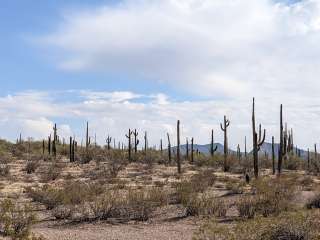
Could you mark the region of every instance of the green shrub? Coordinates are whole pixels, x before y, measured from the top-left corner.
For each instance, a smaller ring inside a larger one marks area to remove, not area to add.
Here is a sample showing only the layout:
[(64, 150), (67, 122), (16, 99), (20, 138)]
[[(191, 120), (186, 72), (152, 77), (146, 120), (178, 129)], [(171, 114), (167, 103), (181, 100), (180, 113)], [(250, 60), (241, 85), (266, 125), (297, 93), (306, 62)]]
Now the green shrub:
[(275, 179), (267, 178), (262, 178), (253, 182), (253, 189), (254, 195), (250, 196), (244, 196), (240, 198), (236, 205), (238, 209), (240, 217), (247, 218), (252, 218), (257, 215), (261, 215), (265, 217), (272, 215), (278, 215), (280, 212), (289, 210), (291, 207), (290, 201), (293, 196), (295, 191), (295, 187), (292, 183), (290, 178), (279, 178)]
[(35, 222), (36, 218), (31, 209), (30, 206), (26, 205), (21, 206), (12, 202), (11, 200), (5, 199), (0, 204), (0, 222), (3, 233), (7, 236), (11, 237), (12, 239), (16, 239), (25, 240), (30, 239), (30, 229), (33, 223)]
[(309, 209), (320, 208), (320, 194), (318, 194), (310, 200), (308, 202), (306, 205), (307, 208)]
[(220, 224), (213, 220), (210, 221), (200, 227), (200, 230), (195, 233), (193, 239), (196, 240), (318, 240), (320, 236), (319, 221), (319, 212), (299, 212), (295, 213), (285, 213), (277, 217), (265, 218), (257, 218), (247, 221), (240, 222), (230, 225)]

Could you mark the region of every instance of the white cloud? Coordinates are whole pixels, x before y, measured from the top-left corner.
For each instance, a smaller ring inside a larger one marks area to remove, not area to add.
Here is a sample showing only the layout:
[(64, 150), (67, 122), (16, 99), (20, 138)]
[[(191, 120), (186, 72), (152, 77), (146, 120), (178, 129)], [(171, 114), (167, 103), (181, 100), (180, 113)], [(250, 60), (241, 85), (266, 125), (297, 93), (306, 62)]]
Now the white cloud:
[(290, 5), (278, 3), (270, 0), (124, 0), (117, 4), (104, 6), (82, 12), (75, 12), (66, 16), (55, 31), (41, 38), (42, 42), (66, 51), (59, 64), (64, 68), (70, 70), (90, 70), (105, 71), (163, 82), (192, 93), (223, 98), (244, 99), (253, 95), (263, 98), (276, 98), (283, 101), (289, 97), (303, 98), (306, 94), (316, 96), (320, 89), (320, 83), (315, 79), (320, 73), (320, 49), (319, 45), (320, 5), (319, 0), (306, 0)]
[[(85, 135), (85, 123), (88, 119), (90, 126), (90, 133), (93, 138), (96, 132), (99, 143), (104, 143), (104, 138), (109, 134), (118, 141), (126, 141), (124, 136), (128, 128), (137, 128), (141, 137), (144, 131), (148, 131), (149, 140), (151, 145), (159, 143), (160, 137), (166, 141), (166, 132), (170, 133), (172, 137), (172, 142), (175, 143), (176, 120), (181, 119), (182, 139), (194, 137), (196, 143), (209, 143), (211, 128), (215, 130), (216, 142), (223, 142), (223, 135), (218, 124), (223, 120), (223, 115), (227, 115), (231, 122), (229, 133), (230, 146), (235, 147), (239, 142), (243, 147), (244, 135), (251, 141), (251, 98), (245, 101), (225, 100), (214, 101), (210, 100), (202, 101), (175, 101), (162, 94), (142, 95), (130, 92), (88, 92), (84, 96), (83, 91), (73, 91), (72, 95), (77, 101), (60, 100), (64, 92), (56, 93), (32, 92), (32, 94), (20, 93), (0, 98), (0, 112), (3, 117), (0, 121), (0, 129), (1, 137), (15, 140), (21, 131), (24, 137), (32, 137), (39, 139), (47, 137), (52, 131), (53, 123), (58, 122), (58, 133), (63, 137), (67, 138), (74, 135), (80, 140)], [(292, 99), (284, 105), (284, 119), (288, 121), (289, 127), (293, 127), (295, 135), (296, 144), (302, 147), (309, 147), (318, 141), (317, 137), (320, 133), (318, 122), (320, 115), (320, 105), (316, 104), (320, 99), (309, 99), (305, 101)], [(270, 103), (256, 99), (256, 112), (257, 122), (261, 122), (263, 127), (267, 129), (267, 139), (269, 142), (273, 134), (278, 140), (279, 106), (276, 101)], [(111, 96), (136, 96), (124, 101), (115, 101)], [(96, 99), (91, 96), (109, 96)], [(40, 107), (42, 111), (34, 111)], [(309, 104), (314, 100), (315, 104)], [(24, 107), (20, 107), (22, 102)]]

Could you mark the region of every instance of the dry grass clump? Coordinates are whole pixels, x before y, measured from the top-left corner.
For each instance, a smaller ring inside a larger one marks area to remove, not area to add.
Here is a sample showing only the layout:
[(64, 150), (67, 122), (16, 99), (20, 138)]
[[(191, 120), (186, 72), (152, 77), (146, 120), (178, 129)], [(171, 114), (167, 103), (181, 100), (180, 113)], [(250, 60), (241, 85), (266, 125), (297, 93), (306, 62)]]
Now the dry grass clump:
[(25, 168), (25, 172), (26, 170), (27, 174), (31, 174), (34, 173), (39, 166), (39, 161), (38, 161), (30, 160), (32, 161), (27, 161), (26, 167)]
[(27, 192), (30, 198), (37, 202), (41, 203), (45, 205), (47, 209), (52, 209), (58, 206), (63, 205), (75, 205), (80, 204), (93, 199), (104, 192), (103, 186), (93, 183), (88, 184), (80, 182), (66, 182), (62, 188), (55, 188), (49, 185), (44, 185), (41, 189), (36, 189), (28, 188)]
[(0, 176), (3, 177), (7, 177), (10, 173), (10, 166), (8, 164), (4, 163), (0, 163)]
[(239, 213), (240, 217), (247, 218), (252, 218), (258, 215), (261, 215), (265, 217), (273, 215), (277, 215), (284, 211), (290, 210), (291, 206), (290, 201), (293, 197), (295, 191), (295, 187), (289, 178), (279, 178), (275, 179), (267, 178), (262, 178), (253, 182), (253, 195), (241, 197), (239, 201), (236, 203)]
[(309, 200), (307, 204), (306, 205), (307, 208), (310, 209), (320, 208), (320, 194), (319, 192), (316, 196)]
[(246, 182), (242, 180), (238, 179), (231, 178), (229, 177), (225, 177), (224, 179), (223, 177), (223, 182), (227, 183), (226, 184), (226, 188), (229, 192), (230, 190), (229, 194), (242, 194), (244, 191), (245, 185), (246, 187)]
[(145, 221), (149, 219), (150, 215), (156, 207), (167, 204), (167, 196), (166, 192), (158, 188), (146, 188), (137, 190), (133, 189), (126, 190), (114, 189), (106, 189), (101, 185), (93, 183), (91, 184), (76, 182), (66, 184), (61, 188), (54, 188), (47, 185), (39, 189), (27, 189), (28, 194), (32, 199), (45, 205), (47, 209), (52, 210), (52, 215), (57, 219), (67, 219), (73, 221), (106, 220), (110, 218), (117, 218), (125, 221), (130, 220)]
[(14, 203), (10, 200), (6, 199), (0, 203), (0, 224), (2, 233), (6, 236), (8, 236), (14, 239), (24, 240), (33, 239), (38, 239), (31, 235), (30, 229), (33, 223), (35, 223), (36, 217), (32, 212), (32, 209), (27, 205), (22, 206)]
[(62, 171), (62, 166), (61, 166), (54, 162), (52, 162), (47, 169), (46, 167), (44, 173), (42, 173), (41, 178), (41, 182), (46, 183), (57, 180), (60, 176)]
[(194, 195), (190, 196), (189, 200), (188, 201), (181, 203), (185, 206), (186, 210), (186, 215), (189, 216), (208, 216), (225, 217), (226, 215), (227, 210), (227, 206), (225, 202), (221, 199), (211, 196), (208, 194), (200, 194), (200, 196)]
[(226, 215), (226, 205), (221, 200), (210, 195), (205, 192), (209, 189), (208, 188), (212, 187), (216, 180), (216, 176), (210, 170), (206, 170), (192, 176), (190, 180), (186, 180), (181, 182), (176, 185), (176, 203), (181, 203), (185, 207), (187, 216), (204, 215), (213, 215), (221, 217)]
[(201, 227), (199, 231), (195, 233), (193, 240), (271, 240), (316, 240), (320, 238), (319, 219), (319, 211), (315, 212), (306, 212), (284, 213), (277, 217), (262, 218), (262, 217), (247, 221), (239, 222), (233, 225), (227, 225), (219, 224), (214, 220), (207, 223)]

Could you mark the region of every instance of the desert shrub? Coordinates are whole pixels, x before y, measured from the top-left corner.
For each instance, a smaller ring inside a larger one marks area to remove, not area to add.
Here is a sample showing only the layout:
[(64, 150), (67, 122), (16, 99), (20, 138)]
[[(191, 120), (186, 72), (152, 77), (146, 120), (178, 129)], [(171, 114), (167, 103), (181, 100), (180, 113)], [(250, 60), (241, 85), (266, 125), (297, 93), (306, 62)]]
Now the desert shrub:
[(93, 214), (95, 219), (104, 220), (105, 220), (111, 217), (115, 214), (116, 210), (119, 205), (119, 200), (122, 198), (119, 196), (119, 192), (115, 191), (107, 191), (107, 192), (98, 197), (93, 201), (90, 204)]
[(302, 159), (292, 154), (291, 153), (286, 161), (284, 161), (284, 168), (290, 170), (297, 170), (302, 168), (303, 164)]
[(205, 191), (214, 184), (216, 180), (216, 177), (211, 170), (205, 170), (191, 177), (191, 179), (182, 181), (179, 183), (175, 184), (176, 195), (175, 196), (175, 203), (179, 203), (186, 204), (189, 202), (189, 199), (195, 199), (198, 193), (202, 193)]
[(39, 162), (37, 161), (28, 161), (26, 165), (25, 170), (27, 173), (27, 174), (31, 174), (35, 172), (39, 165)]
[(56, 181), (54, 180), (58, 179), (61, 174), (62, 170), (60, 166), (58, 164), (54, 163), (52, 163), (41, 176), (41, 181), (46, 183), (52, 181)]
[(244, 192), (244, 188), (246, 184), (245, 182), (238, 179), (228, 178), (224, 178), (224, 182), (226, 182), (226, 189), (230, 191), (230, 194), (242, 194)]
[(26, 239), (30, 239), (31, 236), (30, 229), (33, 223), (35, 222), (36, 218), (31, 209), (30, 206), (26, 205), (21, 206), (12, 202), (11, 200), (5, 199), (0, 204), (0, 220), (1, 228), (4, 234), (5, 235), (10, 237), (13, 239), (18, 239), (22, 240)]
[(44, 185), (43, 187), (37, 189), (27, 188), (26, 187), (26, 191), (28, 195), (33, 201), (38, 202), (44, 204), (47, 209), (49, 210), (54, 208), (61, 204), (62, 200), (61, 195), (60, 197), (59, 191), (52, 187), (48, 185)]
[(125, 221), (131, 220), (142, 221), (147, 221), (150, 217), (151, 214), (157, 206), (161, 206), (166, 204), (166, 193), (160, 189), (155, 188), (145, 189), (130, 189), (125, 192), (121, 192), (118, 190), (110, 190), (101, 195), (94, 200), (90, 204), (95, 219), (100, 219), (117, 218), (121, 219)]
[(319, 212), (313, 213), (298, 212), (296, 213), (289, 213), (283, 214), (278, 217), (264, 218), (257, 218), (247, 221), (237, 223), (233, 225), (227, 225), (219, 224), (214, 220), (207, 223), (202, 226), (199, 231), (196, 232), (193, 239), (196, 240), (258, 240), (315, 240), (319, 239), (319, 230), (318, 226), (319, 222)]
[(307, 202), (306, 207), (309, 209), (320, 208), (320, 194), (317, 194), (316, 196), (311, 199)]
[(63, 205), (75, 205), (80, 204), (85, 202), (89, 202), (97, 196), (103, 193), (105, 189), (101, 185), (93, 183), (68, 182), (61, 188), (55, 188), (45, 184), (42, 188), (38, 189), (34, 189), (30, 188), (26, 190), (28, 194), (34, 201), (39, 202), (45, 205), (48, 209), (52, 209), (58, 206)]
[(5, 177), (9, 175), (10, 173), (10, 166), (7, 164), (0, 163), (0, 176)]
[(94, 149), (89, 148), (86, 150), (80, 151), (79, 153), (79, 157), (80, 161), (82, 164), (86, 164), (92, 161), (95, 157), (95, 153)]
[(202, 194), (199, 196), (193, 195), (187, 202), (183, 202), (184, 207), (185, 205), (186, 211), (186, 215), (189, 216), (211, 216), (222, 217), (226, 216), (227, 209), (227, 205), (224, 203), (222, 199), (216, 198), (207, 194)]
[(73, 209), (74, 207), (69, 205), (63, 206), (65, 205), (59, 205), (52, 209), (51, 213), (57, 220), (61, 220), (68, 219), (72, 217)]
[(236, 205), (239, 211), (240, 216), (244, 218), (252, 218), (257, 215), (261, 215), (265, 217), (272, 215), (277, 215), (284, 211), (290, 210), (291, 206), (290, 201), (293, 197), (295, 188), (292, 184), (290, 180), (286, 178), (279, 178), (275, 179), (267, 178), (262, 178), (253, 182), (254, 196), (244, 196), (240, 198)]

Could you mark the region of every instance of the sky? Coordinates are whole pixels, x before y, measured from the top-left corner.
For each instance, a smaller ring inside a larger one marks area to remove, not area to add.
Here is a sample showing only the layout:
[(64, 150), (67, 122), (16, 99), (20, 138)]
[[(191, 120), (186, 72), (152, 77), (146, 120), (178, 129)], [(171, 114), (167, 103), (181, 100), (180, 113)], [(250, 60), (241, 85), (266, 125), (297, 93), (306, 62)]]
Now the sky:
[(294, 131), (295, 143), (302, 148), (312, 147), (314, 143), (319, 143), (320, 127), (318, 123), (320, 112), (319, 98), (320, 84), (318, 78), (320, 71), (320, 0), (314, 0), (160, 0), (24, 0), (2, 0), (0, 4), (0, 111), (0, 137), (14, 141), (21, 132), (24, 137), (44, 138), (52, 132), (52, 126), (56, 121), (61, 137), (74, 136), (80, 140), (85, 133), (85, 122), (89, 120), (91, 136), (96, 135), (99, 143), (103, 144), (108, 133), (118, 141), (125, 141), (125, 134), (128, 128), (138, 128), (141, 137), (146, 130), (151, 145), (158, 144), (161, 138), (165, 139), (167, 131), (175, 139), (175, 126), (177, 119), (181, 120), (183, 139), (194, 137), (196, 143), (203, 144), (210, 142), (210, 131), (214, 129), (216, 142), (222, 142), (223, 134), (219, 126), (225, 114), (230, 120), (229, 139), (232, 149), (239, 143), (243, 146), (245, 136), (251, 137), (251, 98), (256, 97), (256, 110), (257, 120), (267, 130), (267, 142), (272, 136), (279, 137), (279, 105), (284, 104), (284, 119)]

